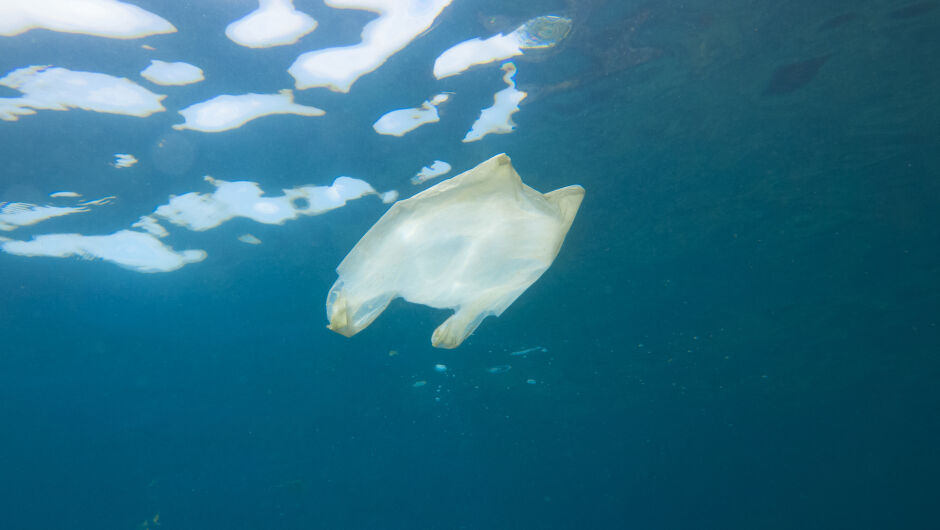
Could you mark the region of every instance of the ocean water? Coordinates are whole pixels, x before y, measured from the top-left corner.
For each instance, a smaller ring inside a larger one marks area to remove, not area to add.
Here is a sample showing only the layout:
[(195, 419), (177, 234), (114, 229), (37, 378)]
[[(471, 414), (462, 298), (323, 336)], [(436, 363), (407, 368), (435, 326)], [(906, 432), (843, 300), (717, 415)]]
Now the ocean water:
[[(447, 160), (457, 173), (505, 151), (526, 183), (542, 192), (577, 183), (587, 189), (583, 205), (553, 266), (498, 318), (489, 318), (456, 350), (433, 349), (428, 337), (449, 312), (396, 301), (366, 330), (349, 339), (325, 329), (324, 302), (338, 263), (389, 206), (371, 196), (320, 215), (268, 226), (240, 217), (204, 233), (171, 226), (165, 243), (176, 249), (204, 249), (208, 257), (171, 272), (146, 274), (100, 260), (0, 255), (0, 529), (451, 529), (930, 528), (938, 518), (940, 327), (940, 3), (931, 0), (835, 2), (566, 0), (454, 0), (427, 32), (343, 94), (319, 88), (294, 91), (297, 102), (326, 109), (323, 117), (269, 116), (219, 134), (173, 130), (182, 108), (220, 94), (271, 93), (294, 85), (286, 69), (302, 51), (355, 43), (369, 13), (331, 9), (316, 0), (293, 2), (321, 25), (295, 45), (249, 50), (227, 40), (223, 28), (258, 6), (247, 0), (193, 2), (133, 0), (174, 23), (179, 32), (127, 41), (38, 30), (0, 39), (0, 74), (35, 64), (127, 77), (166, 97), (167, 111), (143, 118), (76, 110), (44, 111), (0, 124), (0, 201), (52, 204), (51, 191), (75, 190), (90, 199), (114, 195), (112, 203), (0, 234), (19, 241), (51, 233), (109, 234), (127, 227), (176, 194), (212, 191), (202, 176), (258, 182), (269, 194), (300, 185), (327, 185), (342, 174), (411, 196), (410, 176), (435, 159)], [(511, 132), (461, 144), (468, 127), (504, 84), (496, 63), (439, 81), (430, 74), (434, 58), (457, 41), (493, 35), (544, 13), (571, 17), (572, 33), (550, 50), (515, 58), (517, 86), (528, 93)], [(441, 120), (399, 138), (376, 135), (370, 125), (388, 110), (413, 106), (443, 90), (455, 94), (441, 109)], [(206, 81), (183, 87), (150, 86), (138, 74), (153, 59), (188, 61), (204, 69)], [(127, 170), (109, 166), (115, 153), (132, 153), (141, 161)], [(257, 246), (236, 240), (246, 232), (263, 241)], [(20, 93), (0, 86), (0, 99)]]

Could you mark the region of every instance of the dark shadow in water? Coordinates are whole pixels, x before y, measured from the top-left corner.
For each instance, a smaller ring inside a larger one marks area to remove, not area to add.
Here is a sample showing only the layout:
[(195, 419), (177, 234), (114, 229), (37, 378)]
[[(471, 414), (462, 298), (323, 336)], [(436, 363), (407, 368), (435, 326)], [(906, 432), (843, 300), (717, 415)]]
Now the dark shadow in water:
[(936, 2), (930, 1), (926, 1), (913, 4), (891, 11), (887, 14), (888, 18), (897, 19), (903, 19), (919, 17), (937, 8), (939, 4)]
[(831, 18), (822, 23), (819, 28), (820, 31), (828, 31), (845, 25), (849, 23), (860, 19), (861, 18), (859, 14), (853, 12), (849, 12)]
[(828, 61), (830, 54), (821, 56), (781, 66), (776, 69), (763, 93), (765, 95), (780, 95), (794, 92), (808, 83), (815, 77), (823, 65)]

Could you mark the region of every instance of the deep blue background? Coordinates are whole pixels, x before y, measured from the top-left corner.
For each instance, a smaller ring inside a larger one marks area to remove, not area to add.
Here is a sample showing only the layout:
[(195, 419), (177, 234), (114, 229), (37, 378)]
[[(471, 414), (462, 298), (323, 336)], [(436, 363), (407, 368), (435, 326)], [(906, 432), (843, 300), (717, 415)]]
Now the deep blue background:
[[(115, 204), (4, 234), (16, 238), (59, 231), (105, 234), (126, 227), (174, 194), (209, 190), (201, 176), (257, 181), (269, 192), (347, 175), (412, 194), (409, 176), (437, 157), (462, 171), (499, 152), (508, 152), (526, 182), (542, 192), (578, 182), (588, 193), (559, 257), (547, 273), (498, 319), (489, 318), (457, 351), (433, 350), (428, 337), (447, 313), (397, 301), (368, 329), (349, 340), (326, 330), (323, 303), (337, 264), (386, 207), (371, 197), (320, 216), (269, 227), (241, 219), (201, 234), (175, 229), (166, 242), (177, 249), (204, 248), (210, 257), (173, 273), (144, 275), (94, 261), (0, 256), (0, 528), (132, 529), (157, 515), (167, 529), (452, 528), (927, 528), (937, 521), (940, 318), (940, 7), (937, 2), (832, 2), (575, 0), (513, 3), (454, 0), (433, 30), (342, 95), (316, 89), (297, 93), (297, 101), (326, 109), (325, 117), (267, 117), (219, 135), (171, 131), (178, 109), (221, 93), (270, 92), (293, 85), (285, 70), (300, 51), (353, 42), (367, 14), (326, 9), (316, 1), (295, 2), (322, 26), (294, 47), (243, 50), (223, 37), (224, 26), (254, 8), (250, 2), (135, 2), (173, 21), (180, 33), (130, 42), (38, 31), (0, 40), (0, 72), (39, 63), (137, 78), (151, 58), (188, 61), (205, 69), (207, 81), (190, 87), (156, 88), (170, 111), (142, 119), (77, 111), (45, 112), (0, 125), (0, 200), (41, 202), (49, 192), (72, 188), (90, 198), (117, 194)], [(459, 140), (502, 83), (493, 65), (438, 82), (430, 75), (432, 60), (451, 44), (550, 12), (572, 15), (577, 25), (568, 42), (552, 53), (517, 60), (519, 86), (531, 92), (514, 133), (463, 145)], [(413, 106), (443, 89), (455, 92), (438, 122), (398, 139), (374, 134), (370, 125), (387, 110)], [(779, 67), (828, 56), (816, 74), (780, 82)], [(115, 152), (134, 152), (141, 162), (119, 171), (107, 166)], [(651, 60), (635, 65), (630, 47), (658, 50)], [(265, 243), (250, 247), (234, 239), (247, 231)], [(549, 350), (522, 357), (508, 354), (535, 345)], [(499, 375), (485, 370), (503, 363), (513, 368)]]

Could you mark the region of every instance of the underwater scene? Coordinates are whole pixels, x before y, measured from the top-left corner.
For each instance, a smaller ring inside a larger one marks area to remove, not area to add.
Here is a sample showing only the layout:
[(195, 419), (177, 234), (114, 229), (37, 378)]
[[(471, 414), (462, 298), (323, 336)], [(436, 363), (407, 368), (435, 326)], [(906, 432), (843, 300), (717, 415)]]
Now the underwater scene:
[(0, 530), (619, 529), (870, 529), (935, 527), (940, 511), (940, 0), (777, 2), (756, 0), (0, 0)]

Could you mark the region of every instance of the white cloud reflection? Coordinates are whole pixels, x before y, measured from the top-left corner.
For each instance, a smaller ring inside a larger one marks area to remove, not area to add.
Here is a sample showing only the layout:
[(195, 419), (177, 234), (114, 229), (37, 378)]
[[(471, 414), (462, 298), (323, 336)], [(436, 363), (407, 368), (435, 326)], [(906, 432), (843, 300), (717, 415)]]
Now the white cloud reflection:
[(0, 120), (15, 121), (21, 116), (35, 114), (37, 110), (50, 110), (63, 111), (75, 108), (98, 112), (143, 117), (166, 110), (160, 102), (167, 96), (154, 93), (126, 78), (121, 78), (101, 73), (74, 71), (65, 68), (36, 65), (15, 70), (0, 79), (0, 85), (18, 90), (24, 94), (18, 98), (0, 98)]
[(439, 14), (450, 4), (452, 0), (324, 0), (327, 5), (336, 8), (365, 10), (377, 13), (379, 17), (366, 24), (361, 33), (361, 42), (357, 45), (328, 48), (301, 54), (288, 70), (295, 80), (297, 90), (315, 87), (326, 87), (333, 91), (346, 93), (360, 77), (377, 69), (390, 57), (402, 49), (430, 27)]
[(58, 32), (74, 33), (120, 39), (132, 39), (158, 34), (172, 33), (177, 30), (170, 22), (137, 6), (113, 0), (24, 0), (20, 1), (2, 0), (0, 4), (0, 36), (14, 36), (33, 29), (45, 29)]
[(178, 252), (167, 246), (151, 234), (128, 230), (122, 230), (109, 235), (91, 236), (72, 233), (45, 234), (36, 236), (30, 241), (22, 241), (8, 240), (0, 243), (0, 250), (10, 254), (22, 256), (67, 257), (74, 256), (86, 259), (100, 259), (139, 272), (149, 273), (173, 271), (187, 264), (202, 261), (207, 256), (203, 250), (186, 250)]
[(186, 121), (182, 124), (174, 125), (175, 130), (189, 129), (204, 132), (220, 132), (238, 128), (250, 121), (260, 117), (276, 114), (292, 114), (304, 116), (323, 116), (324, 111), (315, 107), (302, 105), (294, 103), (292, 90), (286, 89), (274, 94), (220, 95), (206, 101), (192, 105), (179, 111)]
[(317, 21), (308, 15), (295, 9), (292, 0), (259, 0), (259, 8), (242, 18), (228, 25), (225, 31), (226, 36), (234, 42), (242, 46), (253, 48), (262, 48), (293, 44), (301, 38), (314, 30), (317, 26)]

